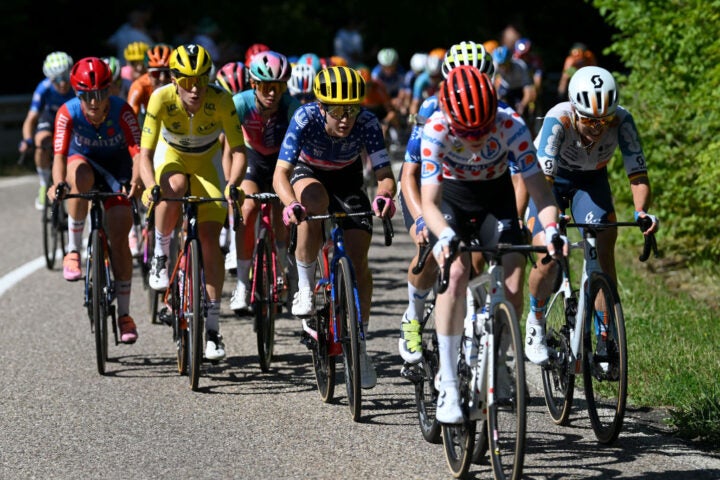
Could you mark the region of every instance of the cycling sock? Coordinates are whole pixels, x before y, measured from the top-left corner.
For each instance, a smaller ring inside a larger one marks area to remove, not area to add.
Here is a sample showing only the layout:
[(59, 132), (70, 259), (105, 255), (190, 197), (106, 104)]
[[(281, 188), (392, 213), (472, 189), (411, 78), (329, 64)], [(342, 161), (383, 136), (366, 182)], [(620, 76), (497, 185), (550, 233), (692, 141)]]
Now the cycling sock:
[(123, 281), (117, 280), (116, 283), (117, 310), (118, 314), (118, 318), (129, 314), (130, 301), (131, 287), (131, 280)]
[(206, 331), (213, 330), (219, 333), (219, 320), (221, 301), (217, 300), (208, 300), (208, 311), (206, 321)]
[(408, 282), (408, 290), (409, 304), (407, 314), (408, 319), (416, 319), (421, 320), (424, 316), (424, 309), (426, 301), (431, 289), (424, 289), (422, 290), (415, 287), (412, 283)]
[(39, 176), (40, 184), (43, 188), (52, 185), (51, 175), (51, 171), (49, 168), (45, 168), (37, 167), (36, 170)]
[(84, 230), (85, 224), (85, 219), (79, 220), (74, 219), (72, 216), (68, 215), (68, 240), (67, 251), (79, 251), (79, 249), (82, 244), (82, 238)]
[(312, 289), (313, 284), (316, 261), (314, 261), (307, 263), (297, 260), (298, 280), (298, 290), (307, 289)]
[(163, 256), (168, 256), (169, 254), (170, 245), (172, 238), (172, 233), (169, 235), (165, 235), (161, 234), (159, 230), (155, 228), (155, 242), (154, 255), (158, 257)]
[(532, 295), (530, 295), (530, 311), (535, 315), (528, 315), (529, 323), (541, 325), (547, 309), (547, 298), (540, 300), (536, 298)]
[(440, 358), (439, 374), (441, 382), (457, 382), (457, 361), (462, 335), (452, 335), (452, 336), (437, 334)]
[(245, 260), (237, 259), (237, 277), (238, 281), (243, 283), (243, 284), (247, 285), (249, 278), (249, 274), (251, 266), (252, 260), (249, 259)]

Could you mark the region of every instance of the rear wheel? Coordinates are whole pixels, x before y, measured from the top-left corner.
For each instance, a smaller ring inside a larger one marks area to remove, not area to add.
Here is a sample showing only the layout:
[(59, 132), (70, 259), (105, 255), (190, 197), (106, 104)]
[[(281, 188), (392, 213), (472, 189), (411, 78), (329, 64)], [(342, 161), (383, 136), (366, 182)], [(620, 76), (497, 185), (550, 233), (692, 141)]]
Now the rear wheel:
[(201, 365), (203, 360), (204, 316), (203, 308), (204, 302), (201, 277), (201, 264), (199, 240), (194, 239), (189, 242), (186, 259), (186, 273), (185, 308), (189, 309), (188, 318), (188, 352), (189, 380), (192, 391), (197, 391), (201, 372)]
[(606, 274), (594, 273), (590, 280), (590, 314), (586, 321), (584, 337), (583, 380), (588, 410), (593, 430), (599, 442), (609, 444), (616, 440), (622, 428), (626, 406), (627, 386), (627, 351), (624, 318), (620, 301), (612, 280)]
[(105, 276), (104, 260), (105, 254), (103, 243), (99, 231), (93, 231), (90, 238), (91, 246), (91, 253), (88, 286), (90, 293), (92, 305), (92, 312), (93, 326), (96, 349), (96, 360), (98, 372), (103, 376), (106, 371), (106, 365), (108, 348), (107, 313), (105, 299), (107, 282), (108, 280)]
[(512, 306), (506, 302), (495, 307), (493, 314), (494, 351), (490, 352), (494, 359), (494, 402), (488, 406), (488, 439), (491, 462), (495, 479), (518, 479), (522, 477), (524, 461), (526, 430), (526, 409), (524, 359), (520, 328)]
[(328, 403), (332, 401), (334, 397), (336, 366), (336, 357), (331, 355), (330, 348), (331, 339), (330, 322), (329, 286), (326, 282), (329, 278), (328, 262), (324, 260), (324, 256), (321, 251), (318, 255), (315, 279), (316, 291), (316, 313), (314, 318), (317, 337), (315, 346), (312, 350), (313, 365), (318, 389), (323, 402)]
[(57, 256), (58, 248), (64, 256), (67, 233), (67, 220), (63, 202), (58, 202), (57, 216), (56, 225), (53, 225), (52, 212), (52, 203), (46, 200), (43, 212), (42, 222), (43, 232), (43, 244), (46, 263), (46, 267), (51, 270), (54, 268)]
[(546, 321), (547, 343), (550, 359), (546, 366), (541, 367), (545, 402), (548, 410), (554, 422), (559, 425), (567, 425), (574, 397), (575, 371), (575, 365), (571, 361), (570, 331), (568, 325), (567, 314), (575, 315), (577, 310), (577, 299), (575, 295), (566, 300), (563, 292), (556, 292), (552, 296), (547, 309)]
[(348, 258), (341, 258), (337, 265), (337, 270), (335, 279), (336, 299), (335, 313), (337, 322), (336, 327), (340, 329), (339, 335), (342, 346), (346, 388), (351, 415), (354, 421), (359, 421), (361, 413), (361, 398), (360, 337), (359, 321), (353, 277), (350, 264)]
[(464, 423), (455, 425), (453, 424), (442, 424), (442, 435), (443, 443), (447, 465), (455, 478), (461, 478), (467, 473), (471, 464), (474, 442), (476, 431), (476, 421), (470, 421), (466, 420)]
[(441, 427), (435, 417), (438, 393), (435, 388), (434, 379), (439, 367), (438, 343), (434, 325), (434, 318), (432, 314), (433, 307), (431, 303), (426, 309), (425, 320), (422, 332), (423, 344), (423, 355), (420, 375), (415, 383), (415, 399), (421, 433), (426, 441), (436, 444), (441, 443)]
[(275, 277), (273, 268), (271, 247), (265, 238), (259, 238), (255, 256), (255, 264), (253, 280), (255, 287), (253, 293), (253, 309), (255, 317), (258, 356), (261, 369), (264, 373), (269, 370), (273, 354), (276, 306), (273, 300), (273, 292), (275, 288)]

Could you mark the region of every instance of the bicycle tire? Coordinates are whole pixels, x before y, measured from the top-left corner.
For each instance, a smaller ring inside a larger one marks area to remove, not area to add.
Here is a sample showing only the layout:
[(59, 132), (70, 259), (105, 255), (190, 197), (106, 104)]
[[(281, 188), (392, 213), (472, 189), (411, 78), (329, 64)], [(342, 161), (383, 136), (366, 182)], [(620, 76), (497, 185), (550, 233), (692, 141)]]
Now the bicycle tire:
[(476, 436), (473, 450), (471, 458), (471, 462), (478, 465), (483, 464), (488, 464), (490, 460), (485, 460), (489, 447), (487, 431), (487, 421), (486, 419), (481, 422), (479, 428), (476, 424)]
[(351, 265), (348, 258), (344, 257), (339, 259), (335, 275), (335, 299), (337, 303), (334, 307), (336, 322), (336, 328), (339, 328), (339, 335), (342, 347), (346, 389), (348, 397), (348, 403), (353, 421), (359, 421), (361, 414), (361, 401), (362, 397), (361, 388), (360, 347), (360, 329), (359, 322), (360, 318), (354, 279)]
[(201, 276), (201, 256), (199, 240), (193, 238), (189, 244), (185, 261), (186, 271), (184, 276), (187, 280), (184, 294), (186, 299), (185, 307), (190, 308), (190, 312), (187, 331), (188, 335), (188, 371), (189, 383), (192, 391), (197, 391), (199, 387), (199, 380), (201, 373), (201, 366), (203, 359), (203, 338), (204, 328), (203, 296)]
[(180, 282), (184, 282), (184, 276), (181, 276), (179, 270), (178, 273), (169, 285), (170, 290), (170, 305), (172, 314), (173, 339), (176, 345), (176, 356), (177, 366), (179, 374), (184, 375), (188, 375), (188, 342), (187, 323), (184, 317), (183, 306), (184, 299), (180, 292)]
[(566, 299), (562, 291), (557, 291), (552, 295), (548, 304), (546, 316), (546, 336), (550, 359), (547, 365), (541, 367), (545, 403), (548, 411), (555, 424), (567, 426), (574, 398), (575, 374), (575, 361), (571, 365), (570, 324), (568, 317), (568, 308), (574, 309), (573, 316), (577, 311), (577, 296), (574, 291), (571, 298)]
[[(58, 237), (57, 230), (54, 228), (52, 218), (52, 204), (48, 201), (46, 201), (43, 210), (42, 222), (43, 232), (43, 242), (44, 254), (47, 269), (53, 270), (55, 265), (57, 248)], [(60, 214), (60, 210), (58, 208), (58, 214)]]
[(317, 386), (323, 403), (333, 402), (334, 396), (336, 369), (336, 357), (329, 354), (331, 334), (330, 326), (331, 316), (329, 298), (329, 285), (320, 282), (329, 279), (329, 266), (326, 258), (322, 251), (318, 253), (316, 266), (315, 283), (316, 313), (314, 317), (317, 335), (317, 340), (312, 350), (313, 365)]
[[(591, 276), (589, 286), (588, 309), (584, 331), (583, 382), (591, 425), (598, 441), (603, 444), (611, 444), (617, 439), (622, 428), (626, 406), (628, 374), (627, 369), (627, 349), (624, 317), (619, 296), (610, 277), (606, 273), (594, 272)], [(603, 334), (598, 334), (595, 325), (595, 313), (599, 303), (609, 306), (605, 310), (608, 320), (606, 347), (606, 354), (602, 354), (596, 347)]]
[(96, 361), (99, 374), (104, 375), (106, 372), (106, 366), (108, 347), (107, 316), (107, 312), (105, 300), (106, 290), (106, 283), (104, 263), (105, 254), (103, 242), (99, 231), (91, 231), (90, 240), (91, 248), (89, 266), (90, 264), (89, 273), (90, 277), (88, 284), (90, 290), (92, 306), (93, 329), (94, 333), (96, 350)]
[(475, 439), (477, 421), (466, 420), (461, 424), (441, 424), (442, 439), (443, 447), (445, 454), (446, 462), (454, 478), (461, 478), (466, 475), (471, 465)]
[(434, 380), (439, 368), (439, 357), (438, 342), (434, 324), (433, 305), (429, 304), (426, 309), (422, 333), (423, 342), (422, 349), (423, 354), (421, 369), (421, 374), (414, 386), (415, 392), (415, 401), (420, 429), (424, 439), (429, 443), (438, 444), (442, 443), (441, 432), (441, 425), (436, 419), (435, 415), (437, 404), (438, 392), (435, 388)]
[[(494, 376), (495, 380), (494, 395), (494, 402), (488, 406), (488, 448), (495, 480), (520, 479), (523, 471), (526, 434), (526, 406), (523, 344), (520, 328), (513, 307), (507, 301), (497, 305), (492, 313), (493, 329), (495, 339), (494, 346)], [(509, 378), (509, 384), (502, 385)]]
[(252, 308), (255, 316), (255, 327), (257, 342), (257, 348), (260, 367), (263, 372), (269, 372), (274, 346), (274, 338), (276, 307), (272, 293), (276, 291), (274, 270), (272, 261), (273, 259), (270, 245), (265, 238), (258, 238), (253, 276), (254, 287)]

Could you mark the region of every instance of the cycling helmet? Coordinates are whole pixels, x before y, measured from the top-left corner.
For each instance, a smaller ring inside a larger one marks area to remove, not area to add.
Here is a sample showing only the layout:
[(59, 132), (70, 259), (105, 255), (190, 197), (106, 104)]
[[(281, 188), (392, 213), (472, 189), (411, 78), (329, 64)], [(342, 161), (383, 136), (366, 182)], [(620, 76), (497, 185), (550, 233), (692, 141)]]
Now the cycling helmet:
[(246, 51), (244, 64), (248, 67), (251, 63), (253, 56), (261, 52), (268, 51), (271, 49), (267, 45), (260, 43), (251, 44)]
[(237, 62), (229, 62), (222, 66), (217, 73), (216, 78), (217, 83), (224, 89), (230, 93), (234, 94), (245, 90), (247, 78), (246, 75), (246, 69), (244, 63), (239, 61)]
[(212, 67), (212, 61), (209, 52), (202, 46), (195, 44), (186, 44), (178, 47), (173, 51), (170, 57), (169, 65), (172, 72), (175, 76), (193, 76), (208, 75)]
[(498, 104), (495, 90), (489, 77), (472, 66), (463, 65), (455, 68), (450, 71), (446, 79), (442, 84), (439, 95), (439, 104), (447, 120), (454, 129), (466, 131), (483, 129), (491, 126), (495, 119)]
[(296, 95), (312, 93), (313, 83), (316, 73), (315, 69), (311, 65), (303, 64), (296, 64), (292, 69), (291, 76), (288, 82), (288, 90), (291, 95)]
[(494, 73), (493, 57), (488, 53), (483, 45), (472, 41), (463, 41), (450, 47), (445, 56), (442, 66), (442, 74), (446, 79), (450, 69), (463, 65), (469, 65), (474, 67), (491, 77)]
[(430, 76), (436, 76), (441, 74), (442, 66), (443, 63), (441, 58), (439, 58), (436, 56), (428, 56), (425, 69)]
[(290, 78), (291, 72), (290, 64), (285, 56), (277, 52), (271, 51), (265, 51), (254, 56), (249, 68), (249, 74), (251, 79), (262, 82), (286, 81)]
[(390, 67), (395, 65), (398, 63), (399, 57), (398, 52), (393, 48), (383, 48), (378, 52), (377, 57), (378, 62), (381, 66), (386, 67)]
[(599, 118), (614, 114), (618, 106), (619, 96), (618, 89), (614, 78), (610, 72), (600, 67), (594, 66), (588, 66), (579, 69), (571, 78), (568, 87), (569, 101), (578, 113), (584, 116)]
[(114, 82), (118, 81), (121, 77), (121, 66), (119, 60), (113, 56), (107, 57), (102, 57), (102, 60), (107, 64), (110, 69), (112, 75), (112, 79)]
[(488, 53), (493, 54), (494, 50), (499, 47), (499, 43), (495, 40), (487, 40), (487, 41), (483, 43), (483, 45), (485, 49)]
[(112, 81), (112, 73), (108, 65), (101, 58), (95, 57), (87, 57), (80, 60), (73, 66), (70, 76), (70, 81), (73, 89), (79, 92), (84, 91), (92, 91), (103, 90), (109, 87)]
[(312, 66), (316, 71), (320, 71), (323, 67), (319, 56), (313, 53), (305, 53), (299, 57), (297, 63), (300, 64), (307, 64)]
[(162, 43), (158, 43), (148, 49), (145, 54), (144, 61), (148, 68), (168, 68), (170, 56), (172, 52), (172, 48), (170, 45)]
[(358, 104), (363, 102), (365, 95), (365, 82), (357, 70), (343, 66), (334, 66), (320, 71), (316, 76), (314, 80), (313, 91), (318, 101), (329, 104)]
[(511, 56), (509, 51), (507, 47), (503, 46), (499, 46), (494, 50), (492, 54), (493, 56), (493, 60), (499, 65), (503, 64), (511, 60)]
[(150, 47), (147, 43), (139, 41), (128, 44), (124, 50), (124, 57), (127, 62), (144, 61), (146, 52)]
[(428, 54), (419, 52), (414, 54), (413, 54), (410, 60), (410, 66), (412, 71), (418, 74), (424, 71), (427, 63)]
[(48, 78), (52, 79), (62, 77), (67, 77), (71, 68), (73, 65), (73, 60), (67, 53), (60, 51), (49, 53), (45, 59), (43, 65), (43, 74)]
[(360, 75), (363, 80), (365, 81), (366, 85), (370, 83), (372, 80), (371, 71), (368, 67), (363, 65), (364, 66), (360, 66), (356, 69)]
[(514, 53), (517, 58), (521, 58), (529, 52), (532, 46), (531, 41), (527, 38), (521, 38), (515, 42), (514, 47)]
[(328, 58), (330, 59), (329, 65), (332, 66), (347, 66), (348, 64), (347, 60), (344, 57), (336, 55), (334, 55)]
[(435, 48), (430, 51), (428, 55), (431, 57), (436, 57), (440, 59), (441, 60), (443, 60), (446, 53), (446, 49), (442, 48)]

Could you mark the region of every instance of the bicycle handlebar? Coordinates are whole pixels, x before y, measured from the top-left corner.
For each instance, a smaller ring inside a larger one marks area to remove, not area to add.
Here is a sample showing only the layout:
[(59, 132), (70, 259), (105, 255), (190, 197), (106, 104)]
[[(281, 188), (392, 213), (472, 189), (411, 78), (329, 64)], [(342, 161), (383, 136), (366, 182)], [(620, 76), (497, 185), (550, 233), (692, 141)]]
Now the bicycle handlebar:
[[(146, 214), (146, 224), (150, 226), (154, 225), (154, 208), (159, 202), (163, 201), (168, 202), (195, 203), (199, 204), (203, 203), (222, 202), (229, 202), (225, 197), (203, 197), (192, 195), (187, 195), (177, 198), (161, 197), (159, 184), (152, 187), (151, 196), (151, 201)], [(236, 230), (238, 225), (242, 222), (242, 218), (240, 214), (240, 207), (238, 204), (239, 193), (237, 188), (233, 184), (230, 189), (230, 195), (233, 206), (233, 230)]]
[[(101, 199), (122, 196), (130, 199), (133, 218), (139, 218), (138, 208), (136, 203), (134, 197), (128, 197), (127, 193), (123, 192), (106, 192), (95, 190), (91, 190), (87, 192), (69, 193), (70, 187), (66, 182), (61, 182), (56, 186), (55, 197), (51, 210), (51, 221), (53, 226), (57, 227), (59, 203), (66, 199), (79, 198), (94, 201)], [(127, 184), (122, 187), (128, 188)]]
[[(567, 216), (561, 216), (559, 223), (559, 230), (565, 234), (567, 227), (573, 227), (589, 229), (596, 231), (608, 228), (621, 227), (639, 227), (643, 235), (652, 225), (652, 220), (647, 217), (641, 217), (635, 222), (617, 222), (595, 223), (584, 223), (570, 222)], [(639, 257), (639, 261), (644, 262), (650, 258), (651, 251), (656, 259), (660, 256), (654, 232), (653, 234), (644, 235), (644, 244), (642, 252)]]
[(419, 246), (418, 247), (418, 259), (415, 265), (412, 269), (412, 273), (417, 276), (423, 269), (426, 263), (428, 257), (432, 251), (432, 247), (429, 242)]

